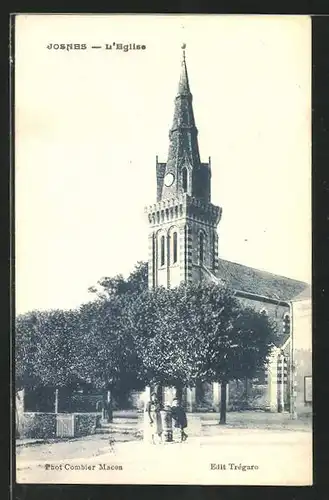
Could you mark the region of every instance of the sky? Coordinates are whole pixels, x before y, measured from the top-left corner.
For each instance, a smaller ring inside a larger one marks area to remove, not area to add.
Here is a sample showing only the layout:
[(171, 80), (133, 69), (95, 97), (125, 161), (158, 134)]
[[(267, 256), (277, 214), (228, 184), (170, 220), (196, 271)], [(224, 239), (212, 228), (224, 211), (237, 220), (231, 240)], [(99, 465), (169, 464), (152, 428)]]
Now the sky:
[[(156, 199), (155, 159), (167, 161), (168, 137), (179, 79), (182, 43), (186, 43), (186, 57), (202, 162), (211, 156), (212, 172), (212, 203), (223, 208), (219, 229), (219, 257), (310, 283), (311, 277), (311, 21), (307, 16), (134, 15), (18, 15), (15, 36), (15, 186), (16, 234), (16, 313), (22, 313), (33, 309), (72, 308), (91, 299), (88, 289), (104, 276), (128, 275), (137, 261), (147, 259), (148, 227), (144, 207)], [(114, 43), (145, 44), (146, 50), (105, 50), (104, 45)], [(86, 43), (87, 50), (48, 50), (47, 44)], [(101, 45), (103, 49), (91, 49), (90, 45)]]

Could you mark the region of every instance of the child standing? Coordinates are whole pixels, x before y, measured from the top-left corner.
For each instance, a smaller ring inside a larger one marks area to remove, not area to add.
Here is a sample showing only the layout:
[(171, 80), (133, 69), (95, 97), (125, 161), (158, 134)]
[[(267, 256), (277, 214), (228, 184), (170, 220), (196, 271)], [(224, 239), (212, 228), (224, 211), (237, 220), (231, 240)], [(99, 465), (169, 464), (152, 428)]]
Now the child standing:
[(172, 406), (172, 417), (174, 421), (174, 426), (176, 429), (180, 429), (180, 436), (181, 442), (186, 441), (188, 435), (186, 434), (184, 429), (187, 428), (187, 418), (186, 413), (184, 409), (177, 398), (176, 397), (173, 401)]

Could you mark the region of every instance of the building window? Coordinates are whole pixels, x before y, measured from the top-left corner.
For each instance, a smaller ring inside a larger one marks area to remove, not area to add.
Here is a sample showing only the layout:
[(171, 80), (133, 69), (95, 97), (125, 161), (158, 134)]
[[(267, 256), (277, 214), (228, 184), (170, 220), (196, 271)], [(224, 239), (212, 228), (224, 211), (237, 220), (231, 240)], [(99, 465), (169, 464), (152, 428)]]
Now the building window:
[(177, 248), (178, 241), (177, 236), (177, 232), (174, 232), (173, 235), (173, 262), (174, 264), (177, 263), (178, 247)]
[(188, 176), (187, 169), (184, 167), (182, 171), (182, 184), (183, 190), (186, 194), (187, 191), (188, 183)]
[(284, 335), (290, 335), (290, 318), (289, 314), (285, 314), (283, 318), (283, 328), (282, 330)]
[(163, 236), (161, 236), (160, 251), (160, 265), (163, 266), (164, 266), (165, 262), (165, 237)]
[(204, 260), (204, 233), (202, 232), (200, 232), (200, 239), (199, 254), (199, 258), (200, 264), (203, 264)]

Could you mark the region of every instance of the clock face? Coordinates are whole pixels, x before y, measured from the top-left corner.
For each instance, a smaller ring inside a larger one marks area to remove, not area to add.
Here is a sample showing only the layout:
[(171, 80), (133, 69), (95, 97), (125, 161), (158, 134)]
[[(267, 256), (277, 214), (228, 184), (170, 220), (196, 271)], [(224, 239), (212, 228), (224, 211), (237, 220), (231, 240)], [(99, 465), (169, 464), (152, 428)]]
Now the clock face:
[(168, 187), (172, 185), (174, 181), (174, 175), (170, 173), (166, 175), (164, 181), (166, 186)]

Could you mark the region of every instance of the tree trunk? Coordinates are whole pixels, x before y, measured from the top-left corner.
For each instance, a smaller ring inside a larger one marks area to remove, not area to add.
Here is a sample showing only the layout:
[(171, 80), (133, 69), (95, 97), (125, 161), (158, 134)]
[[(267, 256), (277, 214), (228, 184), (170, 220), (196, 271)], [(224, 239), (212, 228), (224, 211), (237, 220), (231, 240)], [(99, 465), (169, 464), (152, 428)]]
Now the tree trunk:
[(58, 413), (59, 403), (59, 389), (55, 389), (55, 396), (54, 411), (56, 415)]
[(178, 385), (176, 386), (175, 387), (175, 398), (177, 398), (179, 402), (180, 406), (182, 403), (183, 390), (182, 386)]
[(111, 391), (109, 390), (107, 390), (105, 406), (106, 410), (106, 419), (108, 423), (112, 423), (113, 421), (112, 399)]
[(22, 424), (24, 413), (24, 389), (20, 389), (22, 390), (17, 390), (15, 393), (15, 414), (16, 420), (15, 418), (16, 426), (16, 437), (20, 437)]
[(151, 392), (155, 392), (160, 403), (163, 404), (163, 388), (161, 384), (157, 384), (155, 387), (154, 391)]
[(248, 379), (249, 378), (245, 377), (244, 382), (244, 390), (243, 403), (244, 409), (247, 409), (248, 407), (248, 398), (249, 394)]
[(227, 383), (225, 382), (221, 382), (221, 393), (220, 412), (220, 419), (219, 424), (221, 425), (225, 425), (226, 423), (226, 410), (227, 390)]

